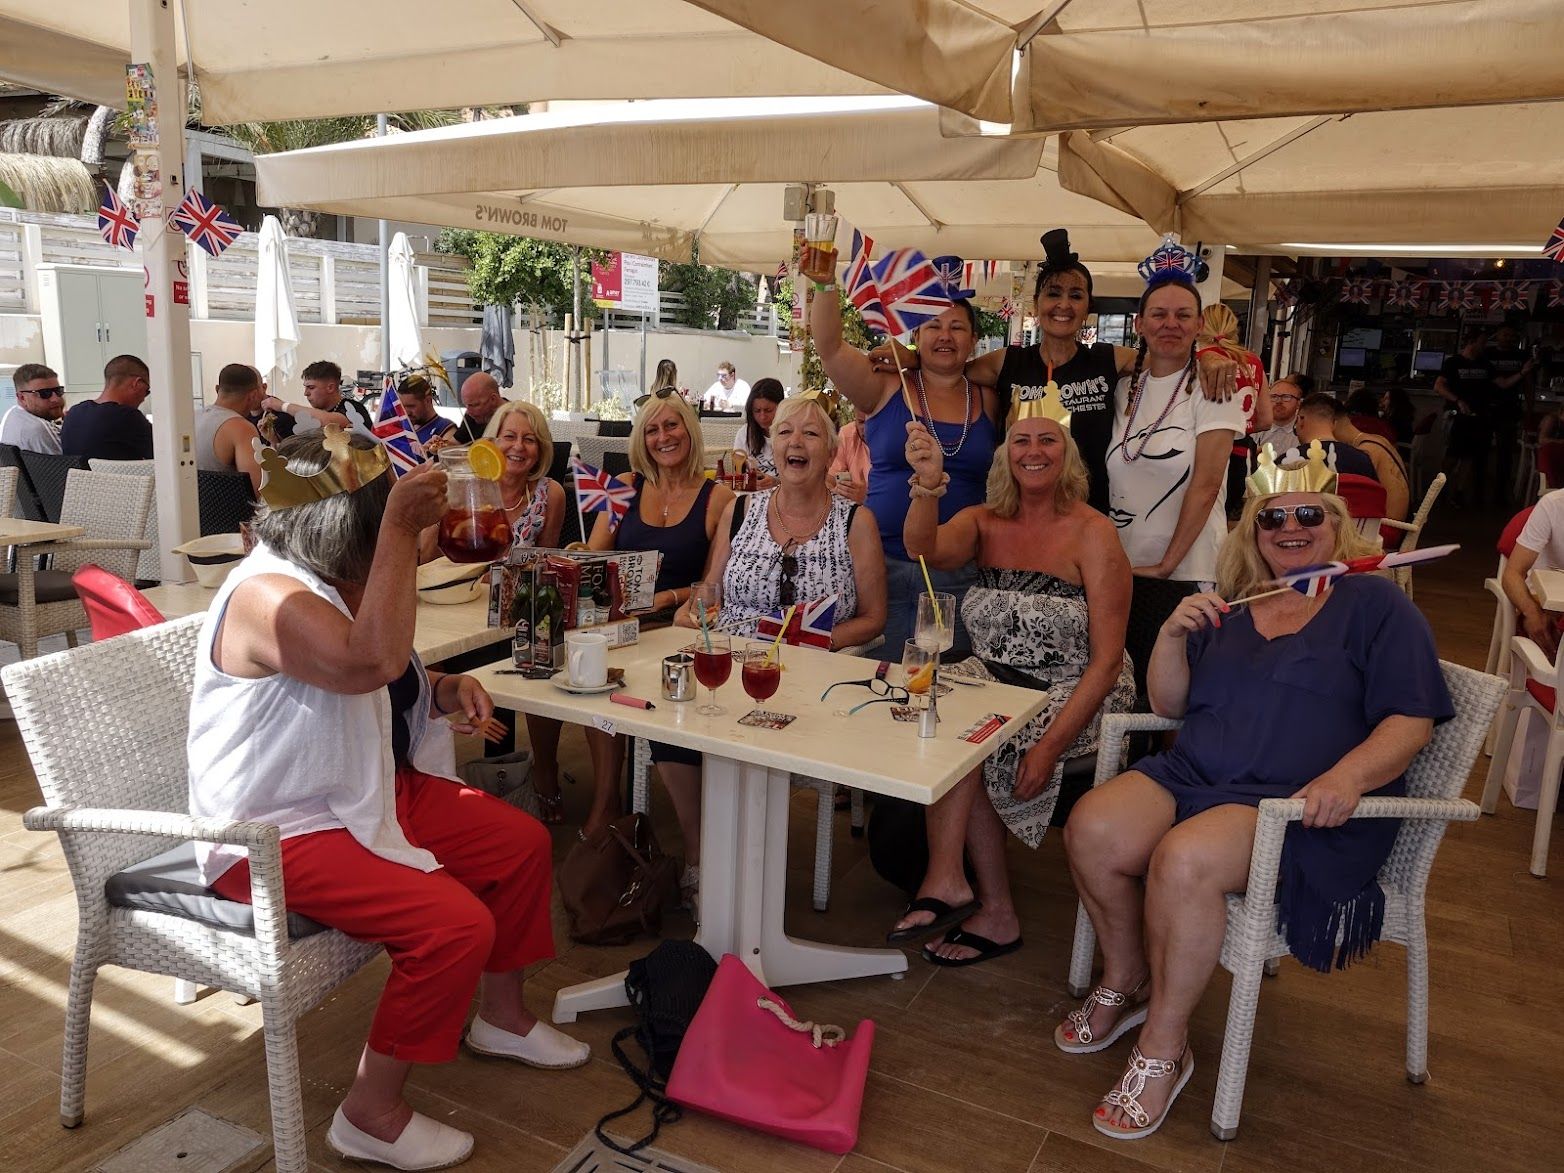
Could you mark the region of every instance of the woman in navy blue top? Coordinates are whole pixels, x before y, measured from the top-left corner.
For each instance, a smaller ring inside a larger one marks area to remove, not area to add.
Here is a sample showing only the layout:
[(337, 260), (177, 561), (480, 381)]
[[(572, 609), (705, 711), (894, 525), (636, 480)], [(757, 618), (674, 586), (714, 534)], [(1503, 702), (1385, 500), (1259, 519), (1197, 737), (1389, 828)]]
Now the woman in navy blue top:
[(1226, 927), (1225, 896), (1246, 886), (1259, 802), (1264, 798), (1303, 798), (1305, 817), (1286, 831), (1278, 893), (1279, 925), (1300, 962), (1324, 971), (1360, 957), (1380, 935), (1384, 899), (1376, 878), (1399, 828), (1391, 819), (1348, 820), (1361, 796), (1404, 794), (1404, 771), (1439, 723), (1454, 716), (1429, 627), (1412, 603), (1390, 581), (1366, 575), (1344, 577), (1312, 599), (1292, 590), (1239, 608), (1227, 604), (1283, 573), (1367, 552), (1339, 497), (1322, 492), (1271, 492), (1253, 496), (1223, 547), (1218, 569), (1219, 591), (1187, 597), (1163, 625), (1150, 660), (1148, 691), (1154, 712), (1185, 720), (1173, 749), (1150, 757), (1080, 800), (1065, 830), (1071, 869), (1104, 950), (1102, 982), (1054, 1033), (1057, 1046), (1073, 1053), (1101, 1050), (1134, 1025), (1145, 1022), (1124, 1078), (1096, 1110), (1094, 1125), (1108, 1136), (1125, 1140), (1154, 1132), (1194, 1066), (1187, 1044), (1187, 1022), (1217, 963)]
[[(925, 587), (917, 562), (908, 558), (901, 536), (909, 503), (908, 486), (913, 471), (905, 456), (909, 422), (921, 422), (938, 439), (949, 481), (939, 502), (939, 522), (946, 523), (964, 508), (985, 503), (987, 477), (1001, 436), (996, 425), (1000, 409), (992, 387), (969, 379), (965, 369), (976, 344), (976, 312), (967, 301), (958, 302), (917, 330), (919, 365), (905, 374), (907, 393), (896, 371), (877, 371), (866, 355), (843, 343), (833, 261), (832, 272), (809, 275), (820, 281), (811, 307), (811, 332), (823, 367), (839, 391), (857, 407), (871, 461), (866, 504), (878, 523), (886, 561), (887, 617), (883, 635), (888, 657), (895, 659), (914, 630), (916, 599)], [(930, 572), (934, 588), (955, 594), (958, 617), (954, 646), (964, 649), (970, 646), (959, 618), (962, 597), (975, 578), (974, 568)]]

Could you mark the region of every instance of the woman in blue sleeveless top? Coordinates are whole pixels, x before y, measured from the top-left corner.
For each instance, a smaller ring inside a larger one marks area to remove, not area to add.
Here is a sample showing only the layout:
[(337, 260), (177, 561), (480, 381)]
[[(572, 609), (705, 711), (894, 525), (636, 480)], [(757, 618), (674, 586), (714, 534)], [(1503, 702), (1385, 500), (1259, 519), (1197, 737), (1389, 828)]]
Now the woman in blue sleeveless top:
[[(896, 371), (877, 372), (868, 357), (842, 342), (839, 298), (832, 273), (806, 274), (820, 282), (811, 310), (811, 331), (824, 369), (837, 388), (858, 408), (871, 461), (866, 504), (877, 520), (885, 553), (888, 606), (884, 637), (887, 658), (895, 659), (913, 633), (917, 595), (925, 589), (917, 561), (909, 559), (901, 539), (909, 501), (907, 484), (913, 472), (905, 457), (908, 424), (917, 420), (938, 439), (949, 479), (938, 505), (942, 524), (966, 507), (984, 503), (987, 477), (998, 442), (998, 406), (993, 389), (970, 380), (965, 371), (976, 342), (976, 312), (963, 300), (918, 328), (919, 369), (907, 371), (905, 389)], [(936, 589), (956, 594), (958, 622), (954, 646), (965, 650), (969, 643), (959, 621), (960, 603), (976, 572), (969, 566), (949, 571), (929, 571)]]

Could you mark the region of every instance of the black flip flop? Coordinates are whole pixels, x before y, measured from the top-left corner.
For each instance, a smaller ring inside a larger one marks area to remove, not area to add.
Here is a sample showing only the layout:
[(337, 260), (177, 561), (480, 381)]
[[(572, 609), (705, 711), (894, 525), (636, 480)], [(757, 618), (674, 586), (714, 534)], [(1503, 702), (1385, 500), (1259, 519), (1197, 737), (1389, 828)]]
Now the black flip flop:
[(933, 914), (934, 919), (930, 922), (892, 930), (886, 934), (886, 942), (893, 945), (915, 940), (952, 928), (972, 916), (982, 908), (981, 902), (975, 899), (956, 907), (936, 898), (922, 897), (909, 902), (901, 915), (905, 917), (913, 913), (926, 911)]
[(926, 945), (922, 951), (925, 960), (932, 964), (943, 967), (962, 967), (980, 963), (1017, 951), (1023, 946), (1023, 940), (1019, 936), (1012, 942), (1001, 944), (979, 934), (959, 929), (945, 937), (945, 943), (979, 950), (976, 956), (957, 959), (948, 959), (932, 952), (932, 946)]

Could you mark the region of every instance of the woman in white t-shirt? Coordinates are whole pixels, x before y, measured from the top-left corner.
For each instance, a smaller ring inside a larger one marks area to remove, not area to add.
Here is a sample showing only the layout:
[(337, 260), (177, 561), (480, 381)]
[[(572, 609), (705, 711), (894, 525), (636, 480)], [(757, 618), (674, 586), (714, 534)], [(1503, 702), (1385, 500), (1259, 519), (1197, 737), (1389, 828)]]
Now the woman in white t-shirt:
[(1216, 555), (1225, 536), (1225, 475), (1234, 437), (1244, 433), (1245, 417), (1238, 400), (1212, 401), (1199, 394), (1194, 346), (1201, 324), (1201, 301), (1190, 275), (1177, 268), (1157, 271), (1142, 297), (1134, 324), (1142, 340), (1133, 375), (1120, 380), (1115, 395), (1113, 431), (1108, 451), (1110, 514), (1133, 570), (1135, 582), (1126, 642), (1141, 686), (1156, 632), (1181, 599), (1216, 577)]

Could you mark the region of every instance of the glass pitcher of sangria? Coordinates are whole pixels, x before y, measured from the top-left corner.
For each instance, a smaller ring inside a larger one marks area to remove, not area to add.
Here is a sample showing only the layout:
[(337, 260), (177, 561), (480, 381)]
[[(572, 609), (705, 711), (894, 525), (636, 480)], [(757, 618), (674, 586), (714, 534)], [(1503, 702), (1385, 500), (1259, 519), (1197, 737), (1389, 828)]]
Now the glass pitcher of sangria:
[(453, 446), (441, 449), (437, 455), (440, 466), (447, 474), (447, 507), (439, 526), (437, 543), (441, 552), (452, 561), (462, 563), (491, 562), (503, 557), (512, 544), (512, 530), (503, 505), (499, 480), (480, 475), (474, 468), (470, 446)]

